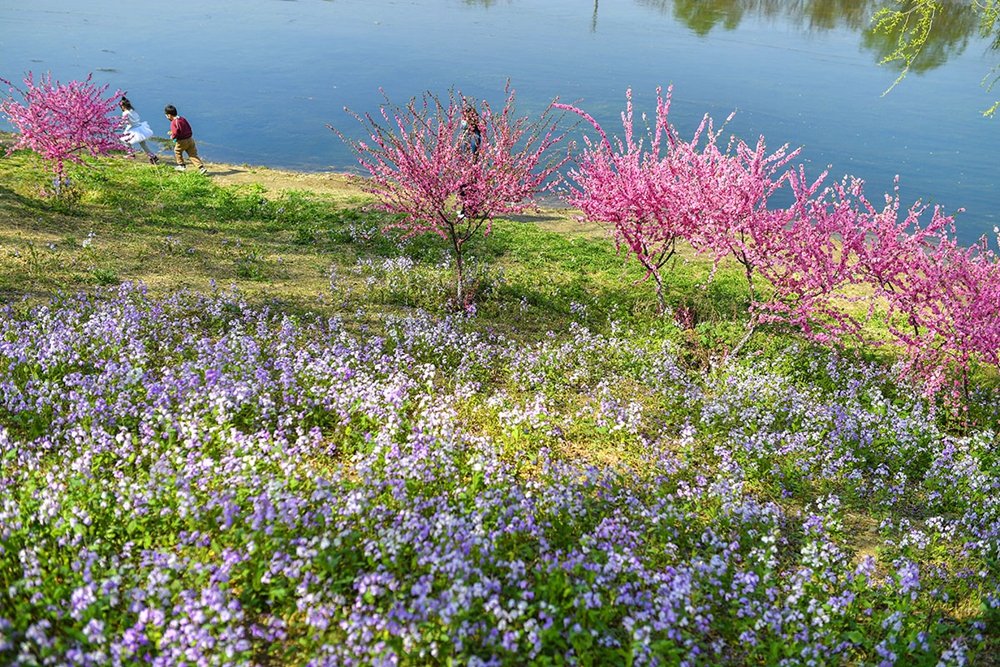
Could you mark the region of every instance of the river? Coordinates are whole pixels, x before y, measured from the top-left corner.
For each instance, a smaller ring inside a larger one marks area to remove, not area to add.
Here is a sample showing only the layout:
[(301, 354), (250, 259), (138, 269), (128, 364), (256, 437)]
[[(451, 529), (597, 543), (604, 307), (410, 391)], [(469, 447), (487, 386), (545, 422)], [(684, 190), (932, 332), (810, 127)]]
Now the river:
[(192, 123), (201, 153), (207, 160), (313, 171), (353, 169), (354, 158), (327, 124), (356, 137), (362, 128), (343, 110), (376, 111), (383, 91), (398, 104), (426, 90), (446, 95), (450, 87), (500, 106), (506, 81), (510, 79), (521, 114), (536, 115), (554, 98), (579, 104), (612, 132), (618, 132), (627, 88), (632, 87), (637, 111), (653, 112), (656, 86), (675, 86), (671, 120), (683, 134), (690, 134), (706, 112), (720, 122), (737, 110), (726, 131), (753, 143), (762, 134), (771, 148), (786, 144), (803, 149), (798, 159), (814, 175), (829, 166), (832, 179), (850, 174), (866, 180), (868, 197), (878, 202), (899, 174), (904, 205), (918, 198), (957, 211), (960, 240), (970, 244), (997, 224), (1000, 199), (995, 166), (1000, 144), (1000, 118), (986, 119), (979, 113), (997, 99), (979, 84), (1000, 58), (979, 35), (967, 2), (950, 3), (924, 61), (888, 94), (900, 70), (877, 64), (891, 44), (869, 32), (870, 18), (879, 5), (865, 0), (238, 0), (172, 0), (165, 2), (102, 0), (0, 0), (0, 77), (18, 82), (27, 72), (50, 73), (61, 82), (93, 75), (95, 81), (124, 91), (161, 136), (167, 132), (162, 106), (173, 103)]

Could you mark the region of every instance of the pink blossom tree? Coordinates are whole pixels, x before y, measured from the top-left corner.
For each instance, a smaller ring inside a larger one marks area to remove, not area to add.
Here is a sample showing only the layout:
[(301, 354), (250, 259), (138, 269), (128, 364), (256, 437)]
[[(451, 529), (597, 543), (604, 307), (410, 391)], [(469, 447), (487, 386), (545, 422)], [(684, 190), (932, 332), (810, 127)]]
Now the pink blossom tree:
[[(569, 204), (578, 207), (588, 220), (608, 223), (618, 249), (631, 253), (656, 282), (660, 308), (664, 309), (662, 272), (682, 239), (713, 257), (716, 264), (730, 257), (743, 267), (750, 293), (750, 318), (746, 336), (730, 354), (736, 354), (760, 322), (776, 322), (794, 326), (815, 341), (826, 344), (891, 344), (901, 351), (905, 372), (923, 381), (928, 394), (937, 393), (951, 377), (962, 383), (975, 360), (1000, 366), (1000, 262), (984, 243), (978, 248), (961, 248), (954, 239), (954, 220), (936, 207), (925, 225), (920, 219), (928, 209), (918, 202), (901, 217), (898, 189), (881, 210), (865, 198), (863, 181), (849, 178), (821, 190), (826, 173), (811, 181), (802, 168), (786, 168), (798, 151), (768, 153), (761, 137), (755, 147), (734, 139), (724, 151), (718, 146), (718, 134), (707, 115), (690, 141), (682, 140), (667, 120), (671, 91), (664, 100), (658, 89), (656, 122), (642, 139), (635, 138), (631, 90), (622, 117), (625, 138), (613, 143), (593, 117), (572, 105), (555, 105), (581, 116), (598, 131), (598, 141), (585, 140), (585, 149), (570, 174)], [(878, 337), (867, 326), (879, 309), (890, 335)], [(772, 205), (776, 193), (788, 185), (794, 202), (786, 207)]]
[[(907, 369), (924, 380), (926, 392), (932, 393), (946, 386), (951, 385), (951, 394), (945, 396), (953, 406), (961, 405), (960, 392), (968, 398), (968, 376), (975, 361), (998, 366), (1000, 351), (1000, 266), (995, 255), (984, 247), (965, 248), (958, 245), (953, 237), (942, 237), (936, 247), (925, 255), (926, 259), (920, 264), (918, 274), (912, 277), (908, 295), (902, 300), (906, 308), (905, 317), (913, 328), (894, 331), (908, 353)], [(903, 296), (906, 292), (899, 290), (895, 296)]]
[[(706, 122), (702, 123), (691, 142), (682, 141), (668, 121), (672, 89), (668, 89), (665, 99), (658, 88), (655, 125), (647, 136), (637, 140), (634, 129), (632, 92), (630, 88), (626, 93), (627, 105), (622, 117), (624, 140), (616, 139), (614, 146), (597, 120), (576, 106), (560, 104), (556, 107), (579, 115), (596, 129), (600, 141), (584, 138), (585, 148), (569, 175), (571, 184), (563, 200), (582, 211), (585, 220), (606, 224), (619, 252), (626, 251), (647, 271), (643, 280), (651, 278), (655, 281), (659, 313), (666, 309), (662, 270), (675, 255), (678, 241), (691, 238), (704, 215), (689, 197), (691, 183), (700, 176), (700, 159), (692, 148), (706, 129)], [(715, 141), (710, 124), (708, 130), (709, 142)]]
[(600, 134), (600, 142), (586, 141), (586, 148), (570, 176), (575, 183), (566, 199), (568, 203), (581, 209), (587, 219), (611, 224), (616, 247), (630, 251), (656, 282), (660, 308), (664, 309), (662, 269), (675, 254), (678, 240), (688, 240), (697, 250), (712, 253), (717, 263), (730, 254), (744, 267), (753, 302), (757, 301), (754, 278), (758, 265), (769, 258), (776, 235), (790, 220), (790, 212), (769, 210), (768, 198), (785, 183), (786, 176), (781, 170), (798, 152), (787, 153), (786, 147), (768, 155), (762, 138), (753, 150), (743, 142), (731, 143), (724, 153), (718, 146), (719, 133), (707, 114), (690, 141), (683, 140), (668, 121), (671, 88), (665, 100), (657, 89), (656, 120), (647, 140), (635, 141), (631, 90), (627, 95), (627, 107), (622, 116), (625, 139), (613, 146), (596, 120), (575, 106), (556, 105), (584, 117)]
[(1000, 277), (995, 256), (986, 248), (963, 248), (956, 243), (954, 217), (945, 215), (939, 207), (934, 207), (929, 221), (922, 225), (921, 217), (930, 208), (917, 201), (901, 218), (898, 187), (893, 195), (886, 195), (886, 206), (880, 211), (864, 200), (866, 214), (859, 219), (862, 229), (862, 242), (858, 247), (858, 266), (873, 290), (875, 301), (884, 305), (886, 325), (893, 343), (899, 346), (906, 362), (903, 371), (923, 380), (927, 394), (935, 393), (948, 382), (948, 369), (957, 370), (960, 380), (965, 378), (973, 361), (977, 358), (996, 365), (1000, 338)]
[(864, 226), (859, 223), (858, 199), (863, 199), (863, 181), (846, 178), (817, 194), (825, 173), (809, 185), (802, 166), (788, 173), (788, 180), (795, 197), (794, 203), (775, 218), (783, 223), (766, 243), (766, 252), (757, 254), (756, 268), (771, 287), (770, 298), (756, 305), (758, 321), (779, 322), (795, 326), (808, 337), (822, 344), (841, 344), (860, 338), (868, 317), (856, 312), (858, 301), (871, 301), (859, 287), (866, 281), (858, 262), (859, 249), (864, 239)]
[[(902, 372), (922, 382), (927, 395), (937, 394), (951, 382), (954, 391), (967, 388), (968, 373), (976, 361), (996, 366), (1000, 363), (1000, 263), (983, 238), (979, 247), (965, 248), (956, 243), (954, 218), (935, 206), (928, 221), (923, 219), (930, 208), (917, 202), (902, 215), (898, 192), (885, 196), (885, 206), (880, 210), (865, 197), (861, 180), (844, 181), (815, 196), (800, 186), (801, 177), (790, 178), (797, 195), (793, 219), (777, 234), (770, 253), (758, 267), (773, 289), (773, 298), (762, 306), (762, 320), (796, 323), (808, 336), (825, 343), (889, 344), (900, 351), (903, 361)], [(881, 310), (889, 336), (876, 338), (862, 328), (864, 323), (844, 306), (861, 301), (868, 302), (867, 320)]]
[[(806, 188), (801, 170), (787, 174), (796, 198), (783, 225), (775, 227), (766, 253), (759, 254), (756, 268), (771, 287), (770, 299), (757, 304), (759, 321), (780, 321), (798, 326), (809, 338), (828, 344), (890, 345), (901, 352), (903, 373), (920, 381), (928, 395), (939, 395), (942, 389), (951, 385), (950, 404), (960, 405), (959, 391), (968, 391), (968, 375), (975, 362), (1000, 366), (1000, 262), (983, 238), (979, 247), (965, 248), (956, 243), (954, 216), (945, 215), (940, 207), (929, 208), (918, 201), (902, 215), (898, 192), (885, 196), (885, 206), (880, 210), (865, 197), (862, 180), (848, 179), (815, 195), (819, 181)], [(875, 337), (864, 326), (879, 309), (889, 335)], [(867, 313), (858, 313), (857, 302), (867, 302)]]
[(8, 152), (24, 148), (32, 150), (48, 161), (60, 182), (65, 177), (65, 162), (83, 163), (81, 154), (87, 153), (95, 157), (123, 149), (117, 133), (122, 124), (121, 118), (108, 117), (115, 110), (123, 91), (117, 90), (110, 96), (105, 96), (108, 85), (99, 87), (91, 82), (91, 74), (83, 82), (74, 80), (62, 85), (48, 73), (36, 83), (30, 71), (24, 81), (25, 89), (21, 90), (8, 81), (0, 79), (9, 89), (9, 94), (0, 99), (0, 110), (17, 129), (20, 136)]
[[(954, 319), (956, 331), (953, 338), (963, 341), (979, 360), (1000, 370), (1000, 258), (988, 248), (984, 236), (980, 246), (963, 254), (962, 261), (951, 261), (952, 275), (945, 277), (944, 283), (948, 286), (951, 303), (958, 305), (962, 310)], [(961, 379), (968, 400), (968, 371), (963, 367)]]
[[(361, 122), (369, 136), (367, 140), (352, 140), (330, 126), (352, 149), (371, 177), (361, 181), (361, 188), (377, 197), (382, 210), (402, 215), (400, 222), (387, 226), (405, 230), (407, 236), (423, 233), (434, 233), (449, 243), (456, 260), (456, 303), (461, 307), (465, 301), (463, 290), (465, 246), (479, 232), (489, 234), (494, 217), (537, 208), (536, 196), (558, 183), (558, 170), (569, 158), (556, 156), (553, 150), (563, 137), (552, 117), (553, 105), (545, 109), (537, 121), (531, 122), (525, 117), (515, 117), (513, 91), (508, 84), (504, 108), (497, 113), (483, 100), (471, 120), (479, 127), (463, 126), (463, 115), (476, 108), (475, 103), (451, 92), (445, 101), (429, 92), (401, 107), (392, 104), (386, 96), (378, 118), (368, 113), (362, 115), (346, 110)], [(473, 144), (472, 131), (479, 130)]]

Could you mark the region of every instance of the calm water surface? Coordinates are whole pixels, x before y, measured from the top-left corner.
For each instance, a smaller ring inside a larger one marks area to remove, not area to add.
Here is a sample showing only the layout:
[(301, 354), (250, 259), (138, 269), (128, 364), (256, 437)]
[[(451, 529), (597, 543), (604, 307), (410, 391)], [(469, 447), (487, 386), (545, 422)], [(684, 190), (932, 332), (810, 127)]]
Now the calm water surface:
[(283, 0), (133, 0), (0, 0), (0, 77), (18, 81), (29, 71), (50, 73), (61, 82), (94, 74), (94, 81), (124, 90), (160, 136), (168, 131), (162, 107), (171, 102), (192, 122), (201, 153), (207, 160), (309, 170), (352, 169), (354, 159), (326, 123), (358, 136), (360, 127), (342, 108), (374, 112), (381, 100), (380, 87), (399, 104), (426, 90), (445, 94), (450, 87), (500, 105), (505, 81), (511, 79), (520, 113), (535, 115), (554, 97), (577, 103), (616, 133), (627, 87), (633, 87), (637, 111), (652, 111), (656, 87), (674, 84), (673, 124), (689, 135), (706, 112), (721, 122), (733, 109), (739, 112), (726, 130), (752, 143), (762, 133), (773, 149), (785, 143), (802, 148), (800, 159), (814, 175), (829, 165), (835, 178), (850, 174), (866, 179), (868, 196), (878, 201), (898, 173), (905, 204), (919, 198), (966, 212), (958, 216), (960, 238), (969, 244), (996, 225), (1000, 202), (995, 165), (1000, 146), (1000, 119), (983, 119), (979, 113), (996, 99), (979, 85), (999, 57), (975, 32), (975, 17), (956, 2), (923, 69), (883, 96), (899, 72), (876, 64), (887, 46), (865, 32), (878, 3), (867, 0)]

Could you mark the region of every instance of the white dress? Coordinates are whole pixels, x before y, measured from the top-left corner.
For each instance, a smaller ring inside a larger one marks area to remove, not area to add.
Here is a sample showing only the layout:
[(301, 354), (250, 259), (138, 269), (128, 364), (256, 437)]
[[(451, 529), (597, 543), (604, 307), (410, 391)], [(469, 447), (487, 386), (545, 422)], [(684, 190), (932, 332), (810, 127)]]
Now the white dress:
[(136, 144), (152, 137), (153, 131), (146, 121), (141, 121), (139, 114), (134, 109), (123, 111), (123, 117), (126, 122), (125, 132), (122, 136), (122, 141), (128, 144)]

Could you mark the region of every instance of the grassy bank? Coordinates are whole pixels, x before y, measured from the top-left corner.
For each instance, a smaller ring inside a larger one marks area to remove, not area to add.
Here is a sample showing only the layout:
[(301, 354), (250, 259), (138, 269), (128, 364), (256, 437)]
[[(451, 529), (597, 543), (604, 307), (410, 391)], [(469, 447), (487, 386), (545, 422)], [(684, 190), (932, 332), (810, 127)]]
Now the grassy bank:
[[(140, 281), (154, 294), (167, 294), (177, 289), (236, 288), (253, 302), (279, 302), (283, 307), (325, 313), (353, 313), (361, 303), (376, 303), (386, 312), (418, 308), (439, 313), (446, 309), (453, 268), (445, 245), (435, 237), (404, 238), (399, 232), (381, 233), (390, 218), (368, 206), (370, 200), (344, 176), (328, 175), (337, 185), (319, 191), (294, 188), (298, 183), (274, 178), (271, 170), (214, 165), (215, 179), (124, 159), (102, 161), (91, 167), (73, 167), (70, 186), (59, 196), (42, 196), (52, 189), (51, 179), (34, 156), (22, 151), (0, 162), (0, 250), (5, 260), (0, 268), (0, 293), (9, 300), (49, 298), (57, 293)], [(473, 282), (478, 280), (477, 307), (500, 317), (502, 309), (529, 303), (538, 328), (564, 330), (572, 303), (587, 305), (593, 321), (605, 321), (611, 313), (655, 321), (656, 302), (651, 283), (635, 286), (644, 276), (634, 263), (627, 263), (593, 227), (580, 226), (564, 211), (557, 225), (546, 214), (496, 222), (491, 236), (473, 238), (471, 248)], [(726, 272), (704, 287), (708, 264), (692, 261), (689, 254), (670, 286), (669, 303), (687, 310), (697, 322), (724, 323), (745, 312), (747, 296), (738, 272)], [(237, 169), (248, 183), (224, 184)], [(554, 227), (569, 233), (546, 232)]]
[(653, 287), (602, 238), (547, 230), (536, 219), (500, 221), (472, 249), (476, 307), (458, 312), (448, 305), (453, 269), (441, 241), (380, 233), (387, 219), (349, 188), (324, 192), (239, 184), (118, 159), (71, 171), (70, 192), (41, 198), (49, 177), (24, 153), (0, 160), (0, 291), (6, 301), (0, 343), (0, 659), (9, 664), (253, 664), (270, 665), (995, 664), (1000, 644), (1000, 459), (996, 433), (1000, 404), (988, 373), (976, 380), (960, 424), (894, 376), (891, 357), (810, 347), (785, 330), (762, 330), (736, 359), (725, 355), (744, 334), (745, 286), (727, 270), (707, 284), (708, 265), (688, 255), (669, 276), (670, 317), (657, 317)]

